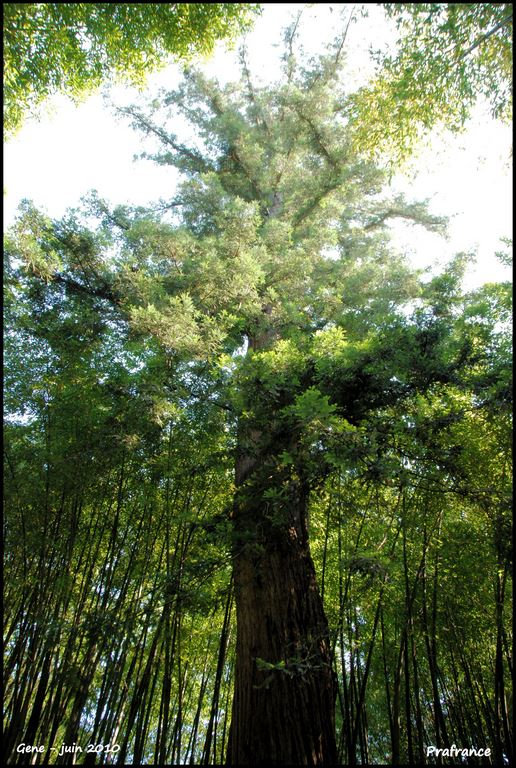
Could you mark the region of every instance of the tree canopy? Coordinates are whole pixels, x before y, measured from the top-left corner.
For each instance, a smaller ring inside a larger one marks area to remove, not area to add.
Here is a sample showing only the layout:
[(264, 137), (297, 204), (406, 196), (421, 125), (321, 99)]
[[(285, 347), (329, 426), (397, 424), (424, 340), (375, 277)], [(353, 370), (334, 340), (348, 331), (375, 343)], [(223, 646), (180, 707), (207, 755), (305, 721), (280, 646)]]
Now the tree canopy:
[(350, 112), (354, 119), (354, 133), (357, 144), (370, 154), (388, 153), (395, 163), (407, 158), (414, 149), (419, 139), (437, 125), (456, 132), (462, 128), (479, 98), (485, 99), (495, 117), (510, 121), (512, 113), (512, 3), (388, 3), (383, 5), (388, 16), (396, 21), (398, 37), (394, 52), (390, 54), (377, 51), (378, 71), (376, 78), (353, 95)]
[(147, 74), (160, 66), (169, 58), (189, 59), (192, 55), (210, 53), (217, 40), (233, 38), (245, 28), (258, 8), (257, 4), (228, 3), (5, 3), (3, 7), (4, 23), (3, 35), (4, 51), (4, 126), (8, 136), (20, 127), (25, 116), (35, 113), (44, 99), (60, 91), (73, 98), (81, 98), (108, 78), (113, 77), (142, 85)]

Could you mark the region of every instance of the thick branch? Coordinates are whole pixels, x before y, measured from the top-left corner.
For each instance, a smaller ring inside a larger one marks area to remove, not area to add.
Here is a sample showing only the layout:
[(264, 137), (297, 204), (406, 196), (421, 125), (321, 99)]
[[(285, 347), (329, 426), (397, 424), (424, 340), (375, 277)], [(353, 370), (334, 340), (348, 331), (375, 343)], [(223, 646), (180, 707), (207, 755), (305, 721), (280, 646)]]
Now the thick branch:
[(107, 286), (99, 287), (87, 286), (69, 277), (55, 273), (52, 276), (52, 280), (63, 285), (70, 290), (78, 294), (87, 295), (106, 300), (117, 306), (121, 306), (121, 296), (113, 291)]

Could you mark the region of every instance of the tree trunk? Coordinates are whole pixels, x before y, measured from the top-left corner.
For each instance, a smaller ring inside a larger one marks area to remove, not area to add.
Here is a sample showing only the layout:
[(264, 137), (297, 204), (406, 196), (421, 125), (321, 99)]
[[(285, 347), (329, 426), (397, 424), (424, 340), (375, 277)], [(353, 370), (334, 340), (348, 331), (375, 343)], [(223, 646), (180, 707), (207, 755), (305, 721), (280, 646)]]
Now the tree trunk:
[[(234, 699), (227, 757), (228, 764), (249, 765), (317, 765), (336, 762), (334, 712), (336, 688), (333, 675), (327, 622), (316, 582), (314, 565), (310, 554), (306, 520), (309, 487), (294, 473), (279, 469), (270, 449), (262, 449), (266, 441), (258, 430), (248, 430), (240, 439), (240, 445), (246, 447), (237, 460), (236, 473), (237, 490), (234, 508), (234, 576), (237, 629)], [(270, 491), (279, 495), (270, 501)]]

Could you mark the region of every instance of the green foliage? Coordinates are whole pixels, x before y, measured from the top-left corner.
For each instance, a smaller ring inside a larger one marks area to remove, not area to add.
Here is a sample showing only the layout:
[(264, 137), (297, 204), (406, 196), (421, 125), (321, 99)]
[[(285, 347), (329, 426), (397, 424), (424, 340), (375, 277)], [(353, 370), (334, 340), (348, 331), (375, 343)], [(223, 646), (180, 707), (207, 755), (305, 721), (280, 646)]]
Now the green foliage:
[(194, 54), (209, 54), (218, 39), (230, 39), (247, 27), (259, 7), (255, 4), (208, 3), (147, 3), (5, 3), (4, 8), (4, 66), (5, 130), (8, 135), (19, 129), (25, 116), (36, 112), (42, 101), (56, 92), (63, 91), (73, 99), (81, 98), (109, 76), (127, 80), (141, 86), (147, 74), (161, 65), (171, 56), (188, 61)]
[[(244, 70), (242, 82), (223, 87), (193, 71), (147, 115), (128, 108), (131, 119), (164, 144), (157, 161), (174, 165), (186, 176), (168, 220), (151, 211), (109, 206), (94, 195), (57, 222), (25, 204), (6, 242), (5, 437), (7, 719), (15, 746), (20, 724), (43, 741), (52, 722), (56, 743), (109, 741), (120, 724), (121, 762), (176, 764), (224, 762), (234, 664), (231, 564), (244, 551), (251, 561), (266, 558), (273, 540), (291, 548), (308, 532), (328, 619), (332, 656), (339, 688), (337, 720), (340, 763), (416, 763), (424, 742), (445, 743), (437, 709), (446, 707), (445, 725), (472, 744), (490, 734), (500, 755), (506, 748), (510, 587), (511, 285), (489, 283), (466, 295), (460, 285), (469, 256), (462, 254), (426, 283), (389, 244), (387, 223), (394, 215), (435, 230), (444, 225), (421, 204), (383, 195), (384, 174), (358, 156), (334, 107), (341, 101), (335, 51), (302, 71), (288, 55), (284, 85), (256, 89)], [(314, 656), (308, 644), (256, 661), (256, 684), (267, 696), (275, 684), (310, 676)], [(167, 127), (177, 113), (188, 116), (196, 129), (200, 147), (188, 148)], [(244, 499), (247, 527), (235, 528), (235, 506)], [(243, 457), (254, 470), (236, 481), (235, 462)], [(309, 499), (309, 516), (298, 499)]]
[(336, 406), (330, 403), (327, 396), (323, 396), (315, 387), (311, 387), (298, 396), (293, 406), (291, 406), (290, 410), (295, 419), (302, 424), (315, 423), (318, 429), (324, 428), (325, 425), (331, 421), (331, 417), (335, 412)]
[(407, 159), (421, 136), (438, 125), (457, 132), (461, 129), (479, 97), (487, 100), (495, 117), (510, 120), (512, 112), (512, 4), (500, 3), (385, 3), (387, 14), (395, 19), (399, 33), (398, 49), (392, 56), (378, 53), (379, 71), (373, 81), (352, 95), (346, 110), (349, 116), (354, 144), (370, 156), (388, 155), (394, 164)]

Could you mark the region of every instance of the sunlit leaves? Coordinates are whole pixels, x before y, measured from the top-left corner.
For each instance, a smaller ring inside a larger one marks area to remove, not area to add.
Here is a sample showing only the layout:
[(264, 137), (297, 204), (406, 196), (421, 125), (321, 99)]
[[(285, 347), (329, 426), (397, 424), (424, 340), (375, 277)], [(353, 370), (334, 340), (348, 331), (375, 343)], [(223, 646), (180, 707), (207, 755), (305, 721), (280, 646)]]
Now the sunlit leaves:
[(384, 5), (388, 14), (396, 20), (400, 34), (398, 52), (391, 56), (379, 54), (380, 67), (373, 81), (351, 96), (347, 108), (354, 144), (370, 156), (387, 156), (392, 161), (406, 160), (421, 138), (436, 126), (455, 131), (461, 130), (473, 106), (480, 97), (487, 100), (495, 117), (510, 119), (512, 104), (512, 5), (502, 3), (454, 4), (450, 3), (393, 3)]
[(4, 13), (4, 82), (6, 109), (5, 128), (8, 134), (18, 130), (26, 114), (34, 114), (44, 99), (60, 91), (75, 99), (83, 97), (109, 76), (142, 85), (147, 74), (166, 62), (169, 57), (188, 59), (194, 54), (208, 54), (218, 39), (230, 39), (251, 23), (252, 16), (259, 7), (255, 4), (177, 4), (57, 3), (6, 3)]

